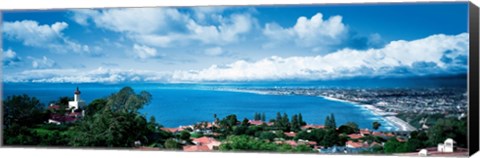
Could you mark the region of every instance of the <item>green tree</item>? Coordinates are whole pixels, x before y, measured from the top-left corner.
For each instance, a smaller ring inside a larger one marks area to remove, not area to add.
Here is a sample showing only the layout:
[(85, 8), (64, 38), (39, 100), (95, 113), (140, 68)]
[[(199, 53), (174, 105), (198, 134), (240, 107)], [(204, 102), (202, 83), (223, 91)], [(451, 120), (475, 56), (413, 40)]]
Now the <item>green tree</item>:
[(279, 128), (283, 131), (286, 132), (290, 132), (290, 125), (291, 127), (288, 116), (286, 113), (284, 113), (281, 120), (281, 125), (283, 125)]
[(388, 140), (384, 145), (384, 152), (387, 153), (393, 153), (397, 152), (398, 149), (403, 146), (403, 144), (397, 141), (396, 138), (392, 138)]
[(169, 139), (165, 141), (164, 146), (167, 149), (173, 150), (177, 150), (182, 149), (182, 145), (173, 139)]
[(376, 121), (372, 123), (372, 126), (374, 130), (378, 130), (381, 125), (379, 122)]
[(8, 129), (15, 124), (20, 126), (24, 126), (31, 127), (32, 125), (39, 124), (44, 122), (48, 120), (48, 115), (46, 115), (44, 105), (40, 103), (38, 99), (34, 97), (30, 97), (27, 95), (13, 95), (15, 96), (10, 96), (6, 98), (3, 102), (3, 123), (4, 129)]
[(183, 141), (189, 142), (191, 141), (190, 136), (191, 138), (191, 134), (187, 131), (184, 130), (182, 131), (178, 134), (178, 139), (185, 140)]
[(238, 121), (237, 118), (238, 117), (234, 114), (230, 115), (229, 115), (224, 118), (220, 121), (220, 126), (222, 129), (225, 135), (226, 134), (230, 134), (228, 133), (232, 132), (234, 126), (236, 126)]
[(325, 133), (321, 142), (320, 142), (322, 146), (330, 147), (334, 145), (338, 144), (339, 140), (339, 137), (335, 130), (336, 129), (327, 129)]
[(57, 101), (56, 101), (52, 103), (59, 106), (59, 109), (57, 110), (53, 110), (52, 113), (63, 114), (65, 114), (67, 110), (69, 101), (73, 100), (73, 98), (72, 97), (62, 96), (64, 97), (59, 97)]
[(300, 124), (300, 126), (305, 126), (306, 124), (306, 123), (303, 119), (303, 117), (301, 113), (299, 113), (298, 116), (298, 120)]
[(106, 106), (107, 102), (107, 100), (105, 99), (96, 99), (92, 101), (85, 109), (85, 115), (92, 116), (97, 112), (101, 110)]
[(336, 123), (335, 118), (333, 113), (331, 114), (329, 115), (331, 116), (327, 116), (325, 120), (325, 128), (336, 129), (337, 125), (336, 127)]
[(443, 119), (439, 119), (435, 124), (435, 125), (428, 129), (428, 137), (429, 137), (428, 141), (430, 145), (435, 145), (439, 143), (443, 143), (447, 138), (451, 138), (456, 141), (457, 145), (461, 147), (467, 147), (467, 122), (466, 118), (459, 120), (455, 118), (447, 118)]
[(71, 145), (76, 146), (93, 146), (116, 147), (132, 147), (136, 141), (141, 141), (142, 143), (149, 142), (146, 136), (149, 132), (148, 127), (148, 123), (144, 116), (137, 112), (145, 105), (149, 103), (151, 99), (151, 95), (147, 92), (143, 91), (138, 94), (137, 95), (131, 87), (124, 87), (117, 93), (113, 94), (107, 98), (107, 102), (104, 110), (98, 111), (94, 115), (85, 117), (74, 129), (75, 133), (70, 142)]
[(299, 131), (301, 127), (301, 125), (298, 119), (298, 115), (294, 115), (292, 116), (291, 125), (291, 129), (289, 130), (294, 131)]
[(272, 141), (276, 138), (276, 134), (275, 134), (271, 132), (261, 132), (260, 136), (258, 137), (261, 139)]
[(330, 118), (331, 120), (331, 125), (333, 129), (336, 129), (337, 127), (335, 118), (333, 113), (332, 113)]
[(357, 124), (354, 122), (348, 122), (344, 124), (346, 125), (344, 126), (348, 126), (350, 127), (355, 131), (353, 132), (358, 132), (359, 131), (359, 127), (358, 124)]
[(265, 113), (262, 113), (261, 117), (261, 121), (265, 122), (266, 121), (266, 117)]
[(352, 127), (345, 125), (341, 125), (338, 129), (339, 134), (340, 133), (349, 134), (355, 133), (355, 131)]
[(30, 97), (27, 95), (14, 95), (6, 98), (3, 102), (3, 143), (6, 145), (38, 145), (40, 140), (36, 132), (30, 129), (36, 125), (41, 124), (48, 120), (48, 113), (45, 111), (43, 103), (42, 105), (39, 100), (34, 97)]

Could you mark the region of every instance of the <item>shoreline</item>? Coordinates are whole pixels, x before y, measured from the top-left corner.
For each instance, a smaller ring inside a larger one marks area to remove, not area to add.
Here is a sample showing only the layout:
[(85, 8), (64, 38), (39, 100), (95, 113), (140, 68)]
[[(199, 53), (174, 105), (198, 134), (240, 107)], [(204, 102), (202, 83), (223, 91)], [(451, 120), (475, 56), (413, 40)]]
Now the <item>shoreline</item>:
[[(320, 97), (329, 100), (348, 103), (354, 105), (354, 106), (358, 106), (369, 111), (375, 115), (380, 117), (392, 125), (398, 129), (395, 131), (414, 131), (417, 129), (416, 128), (412, 126), (407, 122), (395, 116), (397, 114), (390, 112), (386, 112), (372, 105), (355, 102), (331, 97), (325, 96), (320, 95), (315, 97)], [(275, 93), (256, 90), (231, 89), (229, 88), (220, 88), (214, 90), (224, 91), (237, 92), (246, 93), (250, 93), (262, 95), (289, 95), (287, 94)], [(307, 96), (311, 96), (309, 95), (304, 95)]]
[(318, 96), (323, 98), (325, 98), (324, 99), (336, 101), (349, 103), (360, 107), (365, 109), (371, 112), (375, 115), (380, 116), (387, 122), (397, 127), (399, 129), (396, 131), (414, 131), (417, 129), (416, 128), (410, 125), (410, 124), (403, 120), (393, 115), (397, 115), (394, 113), (386, 112), (372, 105), (366, 104), (364, 104), (356, 102), (334, 98), (326, 96)]

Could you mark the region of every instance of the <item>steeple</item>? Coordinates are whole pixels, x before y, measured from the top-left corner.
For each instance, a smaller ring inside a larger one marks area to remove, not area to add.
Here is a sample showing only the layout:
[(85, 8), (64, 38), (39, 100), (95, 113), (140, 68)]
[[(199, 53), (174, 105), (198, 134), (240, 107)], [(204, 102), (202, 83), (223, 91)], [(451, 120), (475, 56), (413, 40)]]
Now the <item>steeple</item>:
[(78, 85), (74, 93), (75, 94), (80, 94), (81, 92), (79, 90)]

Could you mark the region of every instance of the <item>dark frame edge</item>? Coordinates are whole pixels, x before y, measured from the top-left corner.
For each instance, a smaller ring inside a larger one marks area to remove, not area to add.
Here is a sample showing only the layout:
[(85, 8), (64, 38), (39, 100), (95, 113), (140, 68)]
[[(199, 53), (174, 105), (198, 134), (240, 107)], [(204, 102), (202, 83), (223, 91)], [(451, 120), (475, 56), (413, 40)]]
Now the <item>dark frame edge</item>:
[(471, 156), (479, 150), (479, 100), (479, 40), (479, 9), (476, 5), (469, 1), (469, 61), (468, 84), (468, 101), (469, 105), (468, 110), (468, 138), (469, 142), (468, 143), (469, 155)]
[[(4, 146), (3, 131), (3, 115), (3, 93), (3, 51), (2, 54), (0, 57), (0, 61), (2, 61), (2, 64), (0, 64), (0, 148)], [(0, 48), (3, 48), (3, 36), (2, 38), (3, 32), (2, 27), (0, 27)], [(3, 26), (3, 10), (0, 10), (0, 26)]]

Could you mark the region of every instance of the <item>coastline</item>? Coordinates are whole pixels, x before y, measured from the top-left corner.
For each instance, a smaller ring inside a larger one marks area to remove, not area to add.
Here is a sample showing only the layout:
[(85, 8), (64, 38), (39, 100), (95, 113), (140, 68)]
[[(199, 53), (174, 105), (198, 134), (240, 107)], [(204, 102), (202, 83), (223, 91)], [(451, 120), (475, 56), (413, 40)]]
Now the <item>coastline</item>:
[[(345, 100), (340, 99), (326, 96), (317, 96), (325, 99), (334, 101), (343, 102), (351, 104), (355, 106), (359, 106), (371, 112), (375, 115), (382, 117), (384, 120), (397, 128), (397, 131), (414, 131), (417, 129), (416, 128), (410, 125), (410, 124), (403, 120), (395, 116), (397, 114), (390, 112), (386, 112), (372, 105), (366, 104)], [(256, 90), (233, 89), (230, 88), (219, 88), (213, 90), (226, 91), (235, 92), (248, 93), (252, 93), (262, 95), (287, 95), (289, 94), (284, 94), (268, 92)]]
[(334, 98), (326, 96), (318, 96), (323, 98), (325, 98), (324, 99), (336, 101), (349, 103), (354, 105), (359, 106), (370, 111), (371, 112), (375, 115), (380, 116), (386, 121), (390, 123), (398, 128), (398, 131), (412, 131), (416, 130), (416, 128), (410, 125), (410, 124), (403, 120), (393, 115), (395, 114), (393, 113), (386, 112), (372, 105), (367, 104), (363, 104), (356, 102)]

